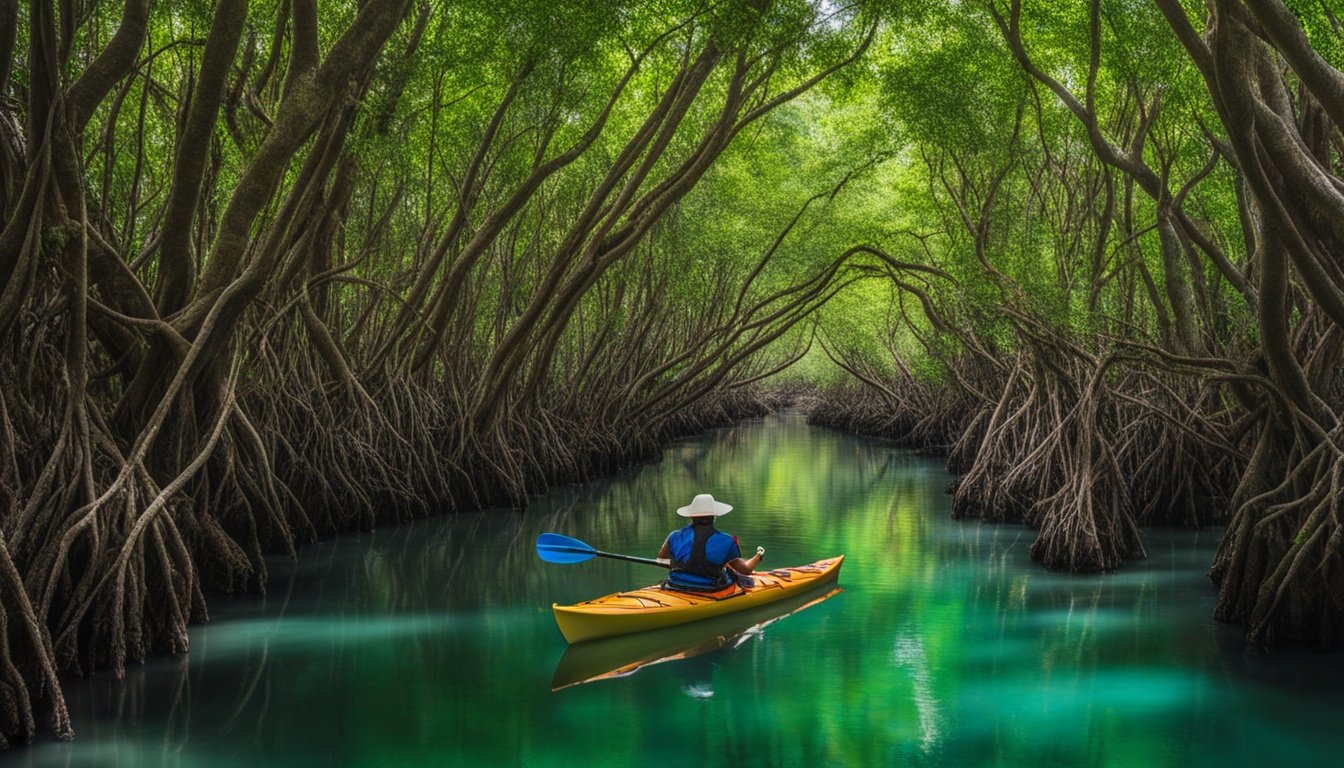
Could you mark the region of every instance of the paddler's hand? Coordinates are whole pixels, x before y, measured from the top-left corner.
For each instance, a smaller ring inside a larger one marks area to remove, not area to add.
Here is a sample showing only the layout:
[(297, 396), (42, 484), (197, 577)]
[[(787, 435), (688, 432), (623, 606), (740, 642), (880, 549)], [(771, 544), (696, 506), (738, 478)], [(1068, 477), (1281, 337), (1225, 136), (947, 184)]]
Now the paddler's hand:
[(756, 554), (758, 561), (762, 559), (765, 552), (763, 547), (758, 546), (756, 550)]

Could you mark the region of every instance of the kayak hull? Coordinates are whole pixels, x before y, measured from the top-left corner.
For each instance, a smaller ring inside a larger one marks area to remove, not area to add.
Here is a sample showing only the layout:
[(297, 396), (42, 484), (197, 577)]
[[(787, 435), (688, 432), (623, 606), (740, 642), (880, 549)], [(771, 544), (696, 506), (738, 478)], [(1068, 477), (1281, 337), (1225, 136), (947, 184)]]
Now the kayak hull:
[(714, 593), (698, 593), (670, 590), (658, 585), (613, 594), (568, 606), (552, 605), (558, 627), (568, 642), (573, 643), (658, 629), (740, 611), (774, 602), (836, 581), (844, 559), (842, 555), (802, 566), (755, 572), (752, 577), (756, 584), (747, 588), (735, 586)]
[(799, 593), (793, 591), (784, 599), (738, 612), (656, 630), (603, 638), (568, 645), (556, 666), (551, 685), (553, 691), (597, 681), (626, 677), (652, 665), (680, 662), (711, 653), (739, 648), (750, 639), (761, 636), (770, 625), (815, 606), (841, 593), (842, 587), (833, 584)]

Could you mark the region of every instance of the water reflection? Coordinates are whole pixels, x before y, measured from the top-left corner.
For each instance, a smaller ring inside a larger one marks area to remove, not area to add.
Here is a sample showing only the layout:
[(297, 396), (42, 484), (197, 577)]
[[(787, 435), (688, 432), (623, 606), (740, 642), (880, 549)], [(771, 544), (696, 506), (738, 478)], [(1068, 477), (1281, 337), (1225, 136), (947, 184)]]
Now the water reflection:
[[(1044, 572), (1027, 560), (1032, 530), (951, 520), (940, 463), (883, 444), (815, 428), (790, 416), (770, 418), (680, 442), (664, 458), (603, 482), (553, 489), (527, 509), (432, 519), (308, 546), (297, 563), (275, 561), (266, 598), (211, 599), (212, 623), (192, 629), (190, 655), (129, 668), (124, 685), (101, 675), (68, 687), (78, 741), (9, 751), (0, 765), (190, 766), (211, 765), (568, 765), (580, 755), (588, 766), (740, 762), (755, 765), (1111, 765), (1322, 764), (1335, 756), (1344, 667), (1339, 658), (1248, 651), (1237, 630), (1212, 623), (1213, 593), (1204, 575), (1220, 532), (1148, 531), (1149, 559), (1115, 574), (1075, 577)], [(633, 674), (551, 693), (566, 647), (548, 608), (652, 581), (649, 566), (602, 559), (565, 567), (538, 562), (531, 544), (541, 530), (561, 530), (605, 550), (651, 556), (679, 520), (672, 511), (698, 492), (710, 492), (737, 507), (722, 524), (748, 547), (767, 546), (767, 567), (846, 553), (844, 597), (674, 663), (644, 664)]]

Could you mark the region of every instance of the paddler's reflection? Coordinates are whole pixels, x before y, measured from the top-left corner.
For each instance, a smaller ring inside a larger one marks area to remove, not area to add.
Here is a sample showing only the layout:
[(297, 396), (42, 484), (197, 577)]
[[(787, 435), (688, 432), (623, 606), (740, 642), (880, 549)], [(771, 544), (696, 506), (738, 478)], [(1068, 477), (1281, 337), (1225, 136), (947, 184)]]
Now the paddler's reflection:
[(693, 699), (706, 699), (711, 698), (714, 694), (711, 683), (707, 682), (701, 682), (697, 683), (684, 685), (680, 688), (684, 694)]
[(678, 685), (681, 693), (691, 699), (706, 700), (714, 696), (713, 680), (718, 667), (728, 661), (728, 652), (739, 645), (742, 634), (730, 636), (719, 635), (707, 639), (703, 646), (705, 650), (681, 660), (669, 671), (673, 681)]

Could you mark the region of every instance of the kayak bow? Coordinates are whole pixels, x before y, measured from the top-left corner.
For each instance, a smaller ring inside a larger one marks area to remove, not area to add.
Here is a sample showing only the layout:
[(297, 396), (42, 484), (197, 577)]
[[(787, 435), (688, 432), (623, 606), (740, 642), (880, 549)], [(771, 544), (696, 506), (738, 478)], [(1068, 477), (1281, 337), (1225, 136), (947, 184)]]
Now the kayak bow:
[(743, 610), (773, 602), (837, 580), (844, 555), (801, 566), (752, 573), (755, 586), (745, 588), (735, 585), (716, 592), (705, 593), (676, 591), (657, 585), (610, 595), (568, 606), (552, 605), (558, 627), (568, 642), (572, 643), (662, 628)]

